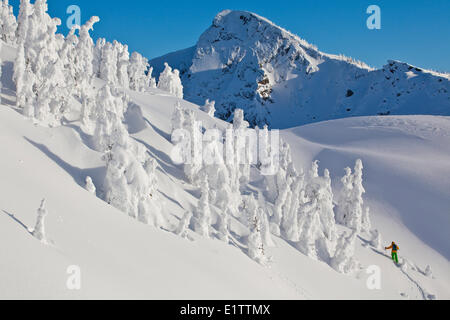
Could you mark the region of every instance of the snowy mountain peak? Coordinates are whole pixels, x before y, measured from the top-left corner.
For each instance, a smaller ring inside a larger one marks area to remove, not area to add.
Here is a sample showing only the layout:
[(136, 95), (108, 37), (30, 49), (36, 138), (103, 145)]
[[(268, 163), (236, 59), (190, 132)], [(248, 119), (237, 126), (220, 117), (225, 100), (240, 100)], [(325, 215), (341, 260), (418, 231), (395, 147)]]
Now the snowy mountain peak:
[(196, 46), (155, 59), (150, 62), (157, 73), (162, 71), (164, 61), (180, 70), (187, 100), (201, 105), (208, 99), (216, 101), (216, 117), (231, 122), (235, 108), (245, 109), (246, 118), (252, 126), (269, 124), (271, 128), (286, 128), (309, 123), (352, 116), (381, 115), (394, 114), (398, 115), (419, 114), (450, 115), (450, 84), (448, 75), (426, 70), (401, 62), (393, 60), (377, 71), (364, 63), (344, 56), (323, 53), (308, 42), (254, 13), (243, 11), (224, 10), (215, 17), (211, 26), (200, 37)]

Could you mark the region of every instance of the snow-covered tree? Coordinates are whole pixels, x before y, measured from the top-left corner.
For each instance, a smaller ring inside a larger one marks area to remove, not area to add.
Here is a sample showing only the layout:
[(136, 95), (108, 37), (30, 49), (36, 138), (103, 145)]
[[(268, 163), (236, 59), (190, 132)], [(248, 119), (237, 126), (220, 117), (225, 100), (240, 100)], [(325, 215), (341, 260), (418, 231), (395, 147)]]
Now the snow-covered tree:
[(133, 143), (123, 130), (122, 139), (113, 144), (112, 149), (105, 155), (107, 169), (104, 183), (105, 199), (108, 203), (132, 217), (137, 219), (142, 222), (157, 227), (161, 226), (162, 220), (160, 213), (161, 209), (156, 192), (156, 178), (154, 175), (154, 163), (145, 162), (145, 166), (141, 163), (133, 150)]
[(217, 207), (223, 210), (229, 210), (231, 216), (236, 216), (238, 213), (238, 208), (242, 201), (241, 194), (239, 189), (233, 189), (231, 185), (230, 174), (228, 170), (227, 166), (219, 165), (221, 166), (217, 166), (217, 173), (216, 192), (217, 194), (215, 203)]
[(377, 230), (373, 230), (372, 232), (371, 230), (372, 238), (370, 244), (374, 247), (378, 249), (382, 249), (382, 241), (380, 232)]
[(337, 222), (343, 225), (346, 225), (350, 215), (349, 212), (351, 208), (352, 202), (353, 183), (353, 179), (352, 170), (348, 167), (344, 169), (345, 173), (344, 177), (342, 177), (341, 181), (342, 185), (341, 192), (339, 199), (339, 204), (338, 209), (336, 214), (336, 218)]
[(188, 135), (185, 139), (187, 144), (189, 144), (189, 146), (186, 154), (187, 158), (184, 165), (184, 171), (187, 178), (190, 182), (194, 184), (198, 184), (199, 173), (203, 166), (202, 147), (203, 143), (202, 138), (202, 132), (201, 123), (196, 120), (195, 113), (191, 110), (185, 109), (183, 117), (184, 119), (183, 128)]
[(202, 179), (201, 196), (193, 218), (195, 232), (196, 232), (202, 236), (206, 237), (210, 237), (211, 218), (211, 214), (209, 200), (209, 185), (206, 176)]
[(128, 180), (134, 195), (134, 200), (138, 207), (138, 220), (146, 224), (149, 224), (155, 227), (159, 227), (162, 225), (163, 219), (161, 215), (161, 210), (160, 201), (157, 192), (157, 185), (158, 181), (156, 175), (157, 164), (155, 159), (148, 158), (143, 165), (137, 161), (135, 163), (136, 169), (134, 173), (128, 174)]
[[(79, 36), (79, 40), (76, 47), (77, 62), (78, 68), (77, 73), (77, 77), (85, 86), (92, 85), (92, 81), (95, 75), (93, 61), (94, 63), (94, 43), (91, 37), (89, 32), (93, 30), (93, 26), (100, 21), (99, 17), (93, 16), (82, 26), (80, 27)], [(82, 89), (83, 90), (87, 89), (84, 86)]]
[(93, 54), (93, 68), (94, 74), (95, 76), (100, 78), (101, 72), (101, 65), (103, 53), (103, 48), (106, 44), (106, 39), (102, 38), (99, 38), (96, 43)]
[(358, 159), (356, 162), (353, 175), (350, 168), (345, 168), (346, 174), (341, 180), (343, 186), (342, 188), (336, 219), (338, 222), (351, 228), (358, 232), (363, 231), (369, 231), (371, 226), (368, 208), (364, 208), (364, 204), (363, 195), (365, 192), (363, 185), (363, 166), (362, 161)]
[(173, 112), (171, 121), (172, 127), (172, 133), (177, 130), (182, 129), (183, 129), (185, 119), (184, 116), (184, 110), (182, 107), (180, 102), (178, 100), (175, 105), (174, 112)]
[(30, 0), (20, 0), (19, 13), (17, 20), (16, 39), (18, 44), (24, 43), (26, 40), (28, 29), (28, 19), (32, 12), (33, 8), (33, 7), (30, 2)]
[(230, 234), (230, 230), (229, 232), (230, 226), (231, 213), (230, 209), (226, 209), (226, 210), (221, 212), (218, 216), (217, 226), (218, 234), (218, 238), (223, 241), (227, 243), (229, 242)]
[(209, 115), (210, 117), (214, 117), (216, 111), (215, 106), (215, 101), (211, 101), (208, 99), (207, 99), (204, 106), (202, 107), (202, 111), (203, 111)]
[(313, 258), (318, 258), (324, 261), (328, 262), (333, 255), (337, 239), (333, 206), (333, 195), (329, 171), (325, 169), (323, 177), (319, 176), (318, 171), (318, 163), (316, 160), (309, 171), (305, 185), (299, 193), (300, 194), (299, 201), (300, 205), (298, 211), (298, 227), (300, 232), (298, 246), (299, 250), (305, 254)]
[[(265, 158), (262, 158), (264, 163), (261, 163), (261, 166), (270, 166), (274, 165), (274, 161), (278, 162), (278, 169), (275, 174), (270, 176), (266, 174), (265, 178), (267, 199), (274, 202), (274, 213), (271, 219), (271, 228), (275, 235), (280, 235), (280, 226), (283, 220), (283, 215), (287, 213), (291, 217), (284, 219), (286, 225), (288, 220), (293, 219), (294, 212), (290, 211), (292, 206), (292, 201), (297, 201), (298, 193), (293, 196), (291, 187), (293, 182), (300, 179), (299, 183), (303, 183), (304, 175), (302, 171), (299, 175), (295, 169), (292, 160), (290, 148), (288, 144), (284, 142), (281, 143), (279, 154), (268, 146), (268, 133), (266, 126), (262, 131), (263, 144), (259, 146), (266, 149), (266, 151), (260, 151)], [(274, 160), (273, 157), (277, 157), (278, 154), (279, 156), (278, 160)], [(293, 228), (296, 228), (294, 224)]]
[(12, 44), (12, 45), (16, 44), (16, 37), (17, 23), (15, 15), (14, 17), (13, 9), (11, 5), (9, 5), (9, 0), (0, 1), (0, 40), (1, 40), (8, 44)]
[(91, 114), (92, 121), (95, 121), (95, 128), (93, 138), (93, 144), (97, 151), (104, 152), (111, 150), (113, 143), (119, 139), (117, 138), (127, 139), (128, 135), (126, 130), (122, 122), (128, 106), (124, 101), (125, 97), (114, 95), (110, 86), (106, 85), (97, 93), (95, 106)]
[(153, 88), (151, 89), (157, 88), (157, 84), (156, 79), (152, 76), (153, 72), (153, 67), (150, 67), (147, 73), (146, 82), (146, 86), (149, 88)]
[(183, 98), (183, 88), (178, 69), (173, 70), (166, 62), (165, 64), (165, 68), (160, 75), (158, 83), (158, 88), (171, 94), (181, 99)]
[(79, 29), (79, 25), (74, 25), (67, 35), (62, 41), (61, 47), (58, 53), (64, 67), (64, 81), (68, 96), (71, 95), (76, 94), (80, 95), (79, 92), (81, 89), (79, 87), (79, 83), (77, 83), (78, 59), (76, 48), (79, 40), (75, 33)]
[(94, 43), (88, 31), (93, 30), (93, 25), (101, 20), (98, 17), (94, 16), (80, 28), (80, 37), (75, 49), (76, 55), (75, 63), (76, 69), (75, 77), (80, 93), (80, 97), (82, 102), (81, 119), (88, 132), (92, 128), (88, 128), (89, 122), (89, 118), (92, 112), (94, 100), (95, 100), (94, 93), (92, 89), (93, 84), (93, 80), (96, 75), (94, 69)]
[(234, 113), (233, 124), (233, 128), (234, 158), (234, 165), (239, 171), (239, 181), (242, 186), (246, 185), (250, 179), (250, 168), (252, 163), (257, 159), (253, 159), (254, 155), (251, 151), (252, 147), (256, 147), (256, 134), (253, 130), (249, 129), (249, 123), (244, 120), (244, 111), (241, 109), (236, 109)]
[(128, 69), (130, 88), (133, 90), (140, 92), (144, 92), (149, 86), (149, 80), (146, 74), (148, 67), (149, 67), (148, 60), (137, 52), (133, 52), (131, 56), (130, 63)]
[(114, 47), (112, 43), (106, 42), (102, 49), (102, 56), (100, 64), (100, 78), (104, 80), (111, 85), (118, 85), (117, 68), (117, 60), (118, 58)]
[(177, 235), (183, 238), (186, 238), (188, 234), (188, 231), (189, 227), (192, 217), (192, 212), (188, 211), (186, 211), (181, 219), (177, 228), (175, 232)]
[(261, 219), (260, 223), (261, 227), (261, 234), (263, 245), (267, 247), (272, 247), (276, 246), (272, 238), (268, 216), (267, 209), (267, 204), (262, 193), (263, 192), (258, 191), (258, 202), (260, 210), (260, 215)]
[(65, 86), (64, 65), (59, 56), (59, 52), (63, 42), (62, 37), (56, 35), (57, 28), (62, 22), (58, 19), (52, 19), (47, 13), (48, 8), (46, 0), (36, 0), (32, 8), (28, 1), (23, 1), (20, 6), (19, 25), (17, 34), (19, 49), (14, 77), (17, 87), (17, 106), (23, 109), (24, 114), (50, 125), (57, 125), (68, 103), (67, 91)]
[(93, 182), (91, 177), (87, 176), (85, 182), (85, 188), (89, 193), (96, 194), (96, 188)]
[(276, 199), (273, 212), (270, 223), (271, 232), (277, 236), (281, 236), (281, 232), (280, 228), (283, 218), (284, 207), (287, 202), (288, 198), (290, 199), (291, 187), (293, 180), (292, 178), (289, 178), (284, 186), (281, 187), (278, 197)]
[(366, 232), (370, 232), (371, 226), (370, 213), (370, 209), (369, 207), (365, 207), (363, 210), (362, 221), (361, 225), (362, 231)]
[(179, 70), (175, 69), (174, 68), (171, 82), (171, 90), (170, 92), (175, 96), (181, 99), (183, 99), (184, 95), (183, 89), (184, 90), (180, 76), (180, 74)]
[[(290, 185), (290, 189), (288, 193), (285, 201), (282, 205), (282, 209), (283, 213), (281, 221), (281, 234), (283, 238), (292, 241), (298, 241), (299, 235), (298, 215), (298, 211), (300, 204), (300, 200), (299, 196), (303, 186), (303, 177), (297, 177), (293, 179)], [(277, 211), (277, 217), (279, 214), (278, 209)], [(288, 181), (291, 181), (291, 178), (288, 178)], [(279, 205), (279, 203), (276, 204)]]
[(249, 257), (257, 262), (261, 264), (265, 264), (267, 262), (267, 258), (263, 241), (262, 232), (261, 222), (263, 211), (259, 206), (256, 200), (251, 195), (250, 201), (250, 205), (248, 209), (249, 217), (248, 215), (250, 233), (247, 240), (248, 252)]
[(160, 215), (161, 208), (156, 190), (157, 185), (155, 160), (148, 157), (142, 145), (131, 139), (127, 130), (122, 122), (124, 113), (127, 108), (128, 98), (113, 91), (107, 84), (99, 91), (93, 117), (96, 121), (93, 139), (93, 143), (97, 150), (105, 153), (106, 169), (106, 174), (103, 186), (105, 201), (130, 216), (144, 223), (159, 227), (163, 221)]
[(43, 199), (39, 208), (37, 211), (37, 218), (35, 227), (32, 233), (32, 235), (36, 238), (41, 241), (46, 241), (45, 223), (45, 219), (48, 213), (46, 209), (46, 203), (45, 199)]
[(299, 229), (300, 231), (299, 240), (297, 244), (297, 248), (304, 254), (309, 257), (315, 259), (318, 257), (317, 246), (319, 237), (320, 219), (317, 213), (317, 199), (313, 199), (312, 201), (302, 204), (299, 209)]
[(121, 43), (116, 42), (117, 51), (118, 57), (118, 64), (117, 69), (118, 75), (117, 73), (119, 87), (120, 86), (127, 89), (130, 87), (130, 81), (128, 71), (130, 63), (130, 56), (127, 45), (119, 44)]
[(324, 172), (324, 176), (321, 180), (321, 188), (319, 193), (317, 193), (318, 197), (318, 201), (320, 210), (320, 214), (319, 214), (323, 232), (326, 238), (333, 242), (338, 239), (337, 238), (336, 221), (335, 217), (333, 199), (334, 197), (332, 189), (332, 183), (329, 170), (325, 168)]
[(331, 260), (331, 266), (337, 271), (341, 273), (350, 273), (356, 270), (358, 266), (358, 262), (354, 259), (354, 255), (356, 242), (357, 232), (353, 231), (349, 236), (345, 233), (340, 236), (338, 240), (334, 257)]
[[(265, 180), (267, 192), (267, 197), (269, 201), (275, 201), (280, 195), (287, 181), (288, 177), (295, 177), (297, 173), (293, 164), (291, 152), (289, 144), (283, 141), (280, 141), (279, 151), (277, 150), (272, 150), (268, 146), (267, 137), (262, 136), (264, 140), (266, 140), (262, 146), (265, 146), (268, 154), (266, 160), (269, 163), (265, 164), (269, 166), (274, 165), (274, 161), (278, 161), (278, 169), (274, 175), (266, 175)], [(263, 132), (267, 130), (265, 128)], [(267, 133), (263, 133), (264, 135)], [(275, 156), (275, 160), (273, 159)]]

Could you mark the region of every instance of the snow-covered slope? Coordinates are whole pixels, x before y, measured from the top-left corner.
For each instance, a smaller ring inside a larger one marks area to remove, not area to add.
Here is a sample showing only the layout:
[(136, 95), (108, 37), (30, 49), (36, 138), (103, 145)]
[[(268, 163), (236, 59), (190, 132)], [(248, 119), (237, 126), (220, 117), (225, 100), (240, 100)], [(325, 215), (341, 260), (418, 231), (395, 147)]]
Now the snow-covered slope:
[(216, 16), (211, 27), (202, 34), (196, 46), (155, 59), (150, 62), (158, 74), (166, 61), (173, 67), (180, 69), (185, 90), (185, 99), (201, 105), (208, 99), (216, 101), (217, 116), (225, 120), (231, 120), (235, 108), (244, 109), (251, 124), (263, 126), (267, 121), (272, 128), (287, 128), (309, 123), (352, 116), (360, 116), (385, 114), (398, 115), (425, 114), (432, 115), (450, 115), (450, 75), (440, 74), (397, 61), (390, 61), (381, 69), (375, 70), (362, 63), (345, 57), (322, 53), (315, 47), (264, 18), (249, 12), (225, 10)]
[[(296, 165), (307, 167), (312, 159), (321, 159), (321, 169), (328, 167), (334, 180), (343, 174), (342, 169), (361, 157), (365, 163), (365, 184), (374, 227), (380, 230), (386, 245), (395, 239), (401, 248), (400, 257), (409, 260), (407, 269), (396, 268), (387, 254), (367, 245), (366, 235), (357, 240), (356, 257), (364, 267), (354, 275), (341, 275), (326, 264), (306, 257), (288, 242), (275, 237), (276, 247), (267, 249), (272, 261), (264, 267), (249, 259), (239, 240), (230, 245), (216, 239), (205, 239), (190, 231), (186, 240), (172, 234), (185, 210), (192, 211), (198, 200), (198, 190), (185, 181), (182, 169), (171, 162), (170, 120), (177, 99), (157, 89), (144, 93), (128, 92), (134, 105), (125, 116), (129, 131), (158, 162), (158, 190), (161, 200), (165, 222), (162, 231), (138, 222), (101, 201), (83, 188), (85, 176), (91, 176), (97, 187), (101, 186), (105, 171), (102, 154), (91, 149), (88, 137), (82, 132), (78, 119), (69, 117), (63, 126), (51, 129), (35, 125), (15, 110), (15, 89), (11, 79), (15, 49), (5, 45), (1, 53), (3, 64), (0, 114), (0, 298), (65, 298), (212, 299), (325, 299), (403, 299), (450, 298), (448, 228), (450, 224), (448, 212), (450, 195), (448, 182), (450, 153), (450, 120), (446, 117), (368, 117), (326, 122), (282, 131), (283, 138), (290, 143)], [(34, 225), (40, 200), (46, 197), (48, 214), (46, 226), (50, 244), (46, 245), (32, 237), (29, 231)], [(365, 268), (371, 265), (381, 267), (382, 290), (368, 290)], [(81, 291), (67, 290), (67, 268), (74, 264), (81, 268)], [(226, 123), (209, 117), (193, 104), (181, 100), (183, 107), (194, 110), (198, 119), (208, 126), (224, 127)], [(237, 235), (242, 232), (238, 221), (232, 221), (232, 232)], [(432, 265), (433, 279), (424, 275), (425, 265)], [(96, 84), (97, 88), (104, 84), (99, 80)]]

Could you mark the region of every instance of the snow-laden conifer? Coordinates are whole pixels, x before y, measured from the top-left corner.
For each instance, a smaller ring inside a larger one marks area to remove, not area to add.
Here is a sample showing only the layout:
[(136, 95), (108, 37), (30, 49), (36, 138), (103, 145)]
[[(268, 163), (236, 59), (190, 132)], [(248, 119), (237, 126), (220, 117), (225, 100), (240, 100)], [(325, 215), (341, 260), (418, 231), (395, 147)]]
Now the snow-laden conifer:
[(41, 202), (39, 209), (37, 211), (37, 218), (36, 223), (34, 229), (32, 233), (35, 238), (41, 241), (46, 241), (45, 223), (45, 219), (48, 213), (46, 207), (46, 201), (44, 198)]
[(194, 218), (193, 223), (194, 221), (194, 230), (199, 234), (204, 237), (210, 237), (211, 219), (211, 213), (209, 201), (209, 185), (206, 176), (202, 179), (201, 188), (201, 196), (197, 207), (195, 211)]
[(178, 69), (173, 70), (166, 62), (165, 64), (165, 68), (160, 75), (158, 83), (158, 88), (171, 94), (181, 99), (183, 98), (183, 88)]

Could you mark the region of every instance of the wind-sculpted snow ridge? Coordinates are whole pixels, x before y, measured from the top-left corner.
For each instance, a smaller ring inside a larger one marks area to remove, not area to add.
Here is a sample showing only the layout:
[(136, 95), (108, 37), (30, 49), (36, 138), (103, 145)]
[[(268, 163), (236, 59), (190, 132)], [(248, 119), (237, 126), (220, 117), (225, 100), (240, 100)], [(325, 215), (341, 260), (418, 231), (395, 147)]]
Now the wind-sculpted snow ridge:
[(427, 70), (397, 61), (390, 61), (380, 69), (374, 69), (359, 61), (343, 56), (322, 53), (314, 46), (262, 17), (250, 12), (225, 10), (216, 16), (211, 26), (200, 37), (195, 47), (154, 59), (150, 62), (157, 72), (162, 71), (164, 61), (180, 69), (186, 100), (202, 105), (207, 98), (216, 101), (217, 117), (230, 122), (235, 108), (242, 108), (250, 125), (262, 127), (267, 124), (272, 128), (287, 128), (309, 123), (354, 116), (379, 115), (404, 115), (417, 114), (450, 115), (450, 75)]

